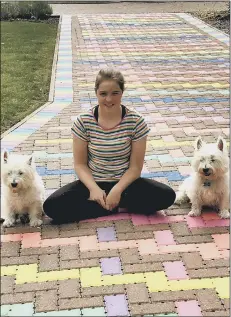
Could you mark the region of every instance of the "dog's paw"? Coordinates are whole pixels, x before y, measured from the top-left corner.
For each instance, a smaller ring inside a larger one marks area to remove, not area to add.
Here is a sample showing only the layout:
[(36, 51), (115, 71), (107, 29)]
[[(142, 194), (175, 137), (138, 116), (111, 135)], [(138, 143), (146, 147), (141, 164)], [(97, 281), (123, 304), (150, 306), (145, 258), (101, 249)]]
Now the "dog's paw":
[(7, 227), (5, 228), (10, 227), (14, 226), (16, 221), (14, 220), (16, 219), (5, 219), (4, 224), (3, 222), (3, 227)]
[(201, 214), (201, 210), (199, 209), (192, 209), (188, 214), (188, 216), (194, 217), (202, 215)]
[(39, 219), (34, 219), (30, 220), (30, 226), (33, 227), (38, 227), (42, 225), (43, 221)]
[(219, 215), (222, 219), (226, 219), (230, 218), (230, 212), (226, 209), (221, 210), (219, 213)]

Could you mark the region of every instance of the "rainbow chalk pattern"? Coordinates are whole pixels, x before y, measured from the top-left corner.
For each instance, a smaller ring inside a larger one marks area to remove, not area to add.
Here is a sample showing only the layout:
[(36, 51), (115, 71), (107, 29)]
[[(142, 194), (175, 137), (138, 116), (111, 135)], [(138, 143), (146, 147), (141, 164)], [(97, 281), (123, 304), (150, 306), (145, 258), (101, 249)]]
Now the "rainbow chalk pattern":
[[(95, 105), (94, 82), (98, 70), (103, 67), (116, 67), (124, 73), (126, 80), (126, 89), (123, 99), (124, 104), (137, 110), (144, 116), (151, 129), (148, 139), (144, 165), (142, 175), (170, 185), (176, 190), (185, 177), (191, 173), (190, 162), (193, 155), (195, 136), (200, 135), (208, 142), (215, 142), (218, 135), (222, 135), (229, 143), (229, 37), (188, 14), (178, 13), (160, 13), (156, 14), (81, 14), (74, 16), (61, 16), (53, 100), (4, 136), (1, 141), (1, 148), (7, 148), (14, 153), (35, 154), (37, 169), (44, 181), (47, 196), (62, 186), (76, 179), (73, 168), (72, 145), (70, 128), (77, 115)], [(13, 228), (1, 229), (1, 316), (229, 316), (229, 220), (220, 219), (213, 210), (205, 210), (200, 217), (188, 217), (190, 205), (173, 206), (166, 210), (167, 216), (157, 215), (148, 216), (129, 214), (123, 211), (115, 215), (64, 225), (51, 225), (46, 217), (42, 228), (31, 228), (26, 225), (18, 225)]]

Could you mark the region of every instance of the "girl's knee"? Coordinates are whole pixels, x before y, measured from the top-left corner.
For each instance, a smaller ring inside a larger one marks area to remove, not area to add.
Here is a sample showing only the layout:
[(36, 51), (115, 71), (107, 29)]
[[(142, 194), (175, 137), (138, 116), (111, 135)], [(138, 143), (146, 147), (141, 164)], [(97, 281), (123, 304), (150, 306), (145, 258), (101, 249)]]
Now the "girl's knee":
[(175, 201), (176, 195), (175, 191), (170, 187), (168, 187), (168, 190), (167, 188), (165, 196), (166, 200), (166, 203), (169, 205), (165, 208), (172, 206), (170, 205), (173, 205), (174, 201)]
[(43, 205), (43, 209), (45, 214), (51, 218), (53, 218), (53, 215), (55, 211), (55, 209), (57, 213), (57, 211), (55, 207), (54, 205), (53, 198), (52, 200), (49, 196), (44, 202)]

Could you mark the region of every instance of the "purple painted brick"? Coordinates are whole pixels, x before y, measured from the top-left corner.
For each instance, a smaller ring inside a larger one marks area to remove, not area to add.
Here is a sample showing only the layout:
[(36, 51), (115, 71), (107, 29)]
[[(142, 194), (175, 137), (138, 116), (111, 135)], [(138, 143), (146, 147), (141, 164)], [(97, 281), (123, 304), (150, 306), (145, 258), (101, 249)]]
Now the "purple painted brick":
[(112, 241), (116, 241), (117, 240), (116, 238), (116, 234), (114, 228), (115, 227), (108, 227), (106, 228), (97, 228), (98, 240), (100, 242)]
[(103, 275), (112, 274), (122, 274), (121, 265), (121, 263), (119, 257), (114, 257), (110, 258), (102, 258), (101, 261), (101, 266)]
[(106, 296), (104, 297), (106, 305), (107, 315), (108, 316), (129, 316), (128, 307), (126, 298), (124, 294), (119, 294), (121, 295)]

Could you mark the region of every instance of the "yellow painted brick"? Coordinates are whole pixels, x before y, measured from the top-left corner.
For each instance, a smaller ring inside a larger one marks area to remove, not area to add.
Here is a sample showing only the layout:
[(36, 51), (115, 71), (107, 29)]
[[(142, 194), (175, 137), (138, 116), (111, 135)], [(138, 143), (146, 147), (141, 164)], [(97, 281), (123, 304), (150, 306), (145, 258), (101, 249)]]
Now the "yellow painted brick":
[(218, 294), (220, 298), (224, 299), (226, 298), (230, 298), (230, 290), (229, 281), (229, 277), (224, 277), (222, 278), (214, 278), (213, 280), (213, 284), (215, 287)]
[(189, 145), (189, 146), (193, 144), (193, 142), (192, 141), (188, 141), (172, 142), (165, 142), (162, 140), (152, 140), (147, 142), (149, 143), (147, 144), (150, 144), (154, 146), (155, 147), (159, 147), (157, 146), (161, 147), (166, 146), (170, 145), (168, 146), (173, 146), (177, 145), (178, 146)]
[(148, 288), (150, 292), (167, 291), (169, 290), (169, 286), (167, 278), (165, 274), (165, 272), (161, 271), (159, 272), (152, 272), (144, 273), (146, 279), (146, 283)]
[(80, 278), (82, 287), (99, 286), (103, 285), (102, 284), (101, 276), (101, 272), (99, 267), (93, 267), (91, 268), (81, 268), (80, 271)]
[(67, 143), (71, 143), (72, 141), (72, 139), (49, 139), (47, 140), (35, 140), (35, 145), (38, 144), (54, 144)]
[(74, 279), (78, 279), (80, 276), (79, 269), (72, 269), (68, 270), (55, 271), (47, 272), (42, 272), (37, 274), (37, 282), (54, 281), (59, 280)]
[(171, 281), (167, 282), (169, 283), (169, 288), (171, 291), (184, 290), (200, 289), (207, 288), (213, 288), (213, 279), (206, 278), (204, 279), (193, 279), (187, 280)]
[(12, 266), (2, 266), (1, 269), (1, 276), (7, 276), (16, 274), (16, 273), (18, 266), (14, 265)]
[(30, 264), (28, 265), (22, 265), (18, 266), (18, 268), (16, 274), (16, 284), (19, 284), (36, 282), (36, 279), (38, 268), (37, 264)]
[(108, 285), (112, 285), (127, 284), (141, 283), (145, 282), (145, 277), (143, 273), (136, 273), (132, 274), (116, 275), (112, 276), (108, 275), (102, 277), (102, 282), (104, 286)]

